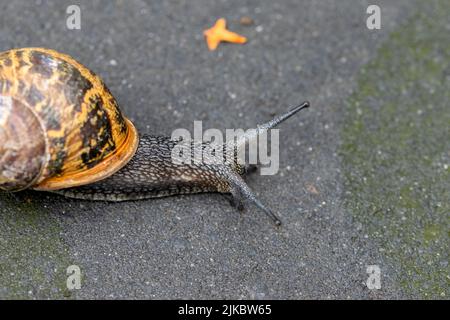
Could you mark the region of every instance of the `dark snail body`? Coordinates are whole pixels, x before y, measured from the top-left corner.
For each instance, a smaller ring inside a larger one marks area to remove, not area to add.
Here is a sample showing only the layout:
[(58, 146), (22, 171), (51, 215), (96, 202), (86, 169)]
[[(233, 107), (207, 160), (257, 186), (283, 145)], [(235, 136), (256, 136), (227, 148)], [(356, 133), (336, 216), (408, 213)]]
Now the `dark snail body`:
[[(144, 135), (139, 137), (132, 123), (123, 116), (113, 96), (99, 77), (69, 56), (45, 48), (23, 48), (0, 53), (0, 191), (19, 191), (27, 188), (58, 193), (68, 197), (90, 200), (119, 201), (134, 200), (204, 192), (232, 193), (235, 204), (241, 207), (244, 200), (252, 202), (265, 212), (278, 225), (282, 222), (257, 199), (242, 178), (246, 168), (236, 162), (236, 157), (227, 157), (223, 163), (202, 162), (189, 164), (173, 162), (172, 150), (178, 142), (166, 137)], [(233, 153), (262, 132), (269, 130), (310, 104), (306, 102), (301, 105), (261, 126), (254, 133), (248, 133), (235, 143), (222, 145), (226, 155)], [(203, 148), (210, 148), (209, 144), (202, 144)]]
[(229, 184), (226, 180), (227, 170), (223, 165), (193, 164), (174, 164), (171, 158), (171, 151), (177, 143), (167, 137), (142, 135), (140, 139), (137, 151), (133, 158), (128, 162), (126, 166), (111, 176), (103, 180), (83, 186), (55, 191), (60, 194), (74, 198), (94, 200), (117, 201), (137, 200), (175, 195), (208, 192), (230, 192)]

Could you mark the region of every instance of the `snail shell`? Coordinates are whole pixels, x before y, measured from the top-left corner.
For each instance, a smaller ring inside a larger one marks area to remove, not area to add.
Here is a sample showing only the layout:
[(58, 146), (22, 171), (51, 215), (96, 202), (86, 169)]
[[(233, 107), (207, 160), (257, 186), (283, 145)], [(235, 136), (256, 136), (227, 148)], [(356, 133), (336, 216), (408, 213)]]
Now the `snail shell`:
[(129, 161), (136, 151), (138, 143), (138, 134), (132, 123), (122, 115), (115, 99), (100, 78), (87, 68), (69, 56), (52, 50), (41, 48), (22, 48), (0, 53), (0, 190), (15, 191), (30, 188), (41, 190), (53, 190), (83, 185), (104, 179), (118, 171)]

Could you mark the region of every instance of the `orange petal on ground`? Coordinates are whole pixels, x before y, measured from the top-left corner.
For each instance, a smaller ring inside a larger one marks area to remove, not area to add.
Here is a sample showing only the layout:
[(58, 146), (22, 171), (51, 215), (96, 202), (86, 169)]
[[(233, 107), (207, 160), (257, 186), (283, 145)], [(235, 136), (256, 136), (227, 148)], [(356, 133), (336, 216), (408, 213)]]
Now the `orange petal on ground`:
[(243, 44), (243, 43), (247, 42), (247, 38), (236, 33), (230, 31), (226, 29), (226, 20), (223, 18), (219, 18), (216, 22), (214, 26), (204, 31), (204, 33), (209, 50), (214, 50), (218, 47), (219, 43), (223, 41), (227, 42)]

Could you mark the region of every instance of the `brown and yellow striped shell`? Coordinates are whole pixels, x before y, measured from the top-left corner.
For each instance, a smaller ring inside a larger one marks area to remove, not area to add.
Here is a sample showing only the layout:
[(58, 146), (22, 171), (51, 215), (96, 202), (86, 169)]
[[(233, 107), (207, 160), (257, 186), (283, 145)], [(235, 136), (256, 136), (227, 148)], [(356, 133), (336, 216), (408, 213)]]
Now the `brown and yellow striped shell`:
[(88, 184), (108, 177), (124, 166), (135, 153), (138, 142), (138, 135), (132, 123), (121, 114), (117, 102), (101, 79), (87, 68), (69, 56), (52, 50), (41, 48), (24, 48), (0, 52), (0, 190), (13, 191), (31, 188), (42, 190), (54, 190)]

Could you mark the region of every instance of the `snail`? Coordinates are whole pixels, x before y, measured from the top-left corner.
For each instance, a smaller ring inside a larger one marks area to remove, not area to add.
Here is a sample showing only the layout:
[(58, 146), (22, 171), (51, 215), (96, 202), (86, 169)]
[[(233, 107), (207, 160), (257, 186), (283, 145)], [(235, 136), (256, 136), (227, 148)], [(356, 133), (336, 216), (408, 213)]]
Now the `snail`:
[[(247, 168), (234, 160), (218, 164), (174, 163), (171, 159), (171, 151), (177, 142), (169, 137), (145, 135), (139, 135), (132, 122), (123, 115), (114, 97), (101, 79), (89, 69), (68, 55), (47, 48), (22, 48), (0, 52), (0, 191), (13, 192), (27, 189), (54, 192), (70, 198), (111, 201), (137, 200), (183, 194), (206, 192), (231, 193), (234, 203), (242, 209), (243, 201), (252, 202), (268, 215), (277, 226), (281, 224), (280, 219), (259, 201), (242, 178)], [(308, 101), (258, 127), (252, 135), (248, 133), (236, 143), (242, 145), (259, 134), (274, 127), (302, 109), (309, 106)]]

